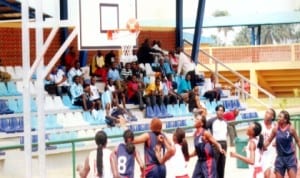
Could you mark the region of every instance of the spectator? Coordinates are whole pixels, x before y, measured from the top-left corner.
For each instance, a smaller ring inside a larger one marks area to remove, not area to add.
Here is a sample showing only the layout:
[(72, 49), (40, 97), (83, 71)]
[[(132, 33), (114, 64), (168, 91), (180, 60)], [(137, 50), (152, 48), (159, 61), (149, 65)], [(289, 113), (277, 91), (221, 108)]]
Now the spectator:
[(182, 48), (179, 48), (178, 50), (179, 54), (179, 58), (177, 74), (187, 76), (185, 75), (189, 74), (191, 78), (191, 87), (194, 88), (195, 84), (195, 63), (185, 54), (184, 53)]
[(156, 104), (160, 105), (162, 104), (163, 96), (162, 87), (161, 82), (159, 77), (157, 77), (154, 83), (150, 83), (148, 87), (145, 90), (145, 94), (146, 106), (155, 106)]
[(139, 79), (143, 79), (143, 76), (145, 76), (145, 72), (142, 70), (136, 62), (133, 62), (132, 65), (132, 74), (136, 76), (138, 80)]
[(110, 105), (106, 105), (106, 113), (105, 120), (108, 126), (114, 127), (116, 124), (120, 124), (120, 126), (125, 126), (126, 122), (129, 121), (135, 121), (137, 120), (135, 116), (132, 115), (129, 111), (124, 108), (123, 108), (119, 105), (117, 100), (113, 98), (111, 106)]
[(170, 50), (172, 51), (169, 51), (168, 56), (170, 63), (172, 67), (173, 71), (177, 72), (178, 66), (178, 62), (179, 62), (177, 57), (175, 55), (174, 51)]
[(89, 98), (92, 103), (93, 103), (95, 109), (96, 108), (98, 111), (101, 107), (101, 103), (100, 94), (97, 86), (96, 85), (96, 76), (92, 76), (91, 79), (90, 88), (90, 92), (91, 90), (90, 96)]
[(73, 82), (73, 84), (71, 86), (70, 91), (72, 99), (72, 101), (73, 105), (82, 106), (85, 111), (92, 109), (92, 104), (89, 100), (87, 96), (84, 92), (83, 83), (82, 78), (79, 76), (75, 76)]
[(139, 65), (141, 63), (145, 64), (146, 63), (150, 63), (150, 64), (154, 63), (154, 58), (152, 54), (150, 53), (153, 52), (157, 52), (156, 50), (151, 48), (150, 45), (149, 39), (145, 39), (144, 41), (139, 48), (137, 53), (138, 61)]
[(177, 89), (177, 93), (182, 96), (182, 97), (186, 102), (187, 97), (188, 99), (188, 94), (192, 89), (191, 83), (190, 81), (191, 79), (190, 74), (187, 74), (184, 80), (183, 78), (179, 83), (179, 85)]
[(78, 165), (77, 167), (77, 171), (78, 171), (81, 178), (92, 177), (94, 177), (113, 178), (112, 168), (113, 162), (106, 163), (108, 162), (106, 161), (110, 160), (110, 158), (112, 153), (110, 149), (106, 148), (107, 142), (107, 136), (105, 132), (101, 130), (96, 133), (95, 137), (95, 141), (97, 146), (96, 150), (91, 151), (89, 155), (85, 160), (84, 165)]
[(163, 89), (164, 101), (165, 105), (170, 104), (177, 104), (177, 100), (178, 98), (181, 102), (182, 101), (182, 97), (175, 92), (173, 88), (173, 85), (172, 76), (173, 75), (169, 74), (167, 75), (167, 79), (163, 79)]
[(114, 51), (111, 50), (110, 52), (105, 55), (105, 62), (104, 62), (106, 67), (109, 68), (110, 68), (115, 61), (116, 55), (115, 56)]
[(97, 75), (95, 76), (101, 77), (102, 81), (105, 82), (106, 82), (107, 75), (107, 71), (105, 67), (105, 64), (104, 57), (100, 51), (98, 50), (96, 55), (93, 58), (91, 62), (91, 74), (93, 75)]
[(65, 62), (66, 72), (70, 71), (69, 70), (72, 66), (73, 65), (75, 60), (76, 60), (76, 56), (74, 47), (72, 46), (71, 46), (68, 51), (66, 55), (65, 56)]
[(143, 89), (141, 85), (138, 81), (136, 75), (133, 75), (132, 77), (127, 84), (127, 94), (129, 102), (133, 102), (135, 104), (139, 104), (139, 109), (142, 110), (144, 109), (144, 105), (142, 97), (143, 97)]
[(79, 76), (83, 77), (84, 73), (82, 71), (80, 67), (80, 64), (78, 60), (74, 62), (73, 67), (69, 70), (67, 74), (68, 78), (69, 85), (70, 84), (74, 83), (73, 82), (74, 75), (75, 76)]
[(124, 81), (127, 81), (127, 78), (130, 76), (132, 76), (131, 64), (130, 63), (126, 63), (125, 65), (125, 69), (124, 67), (121, 72), (121, 76)]
[(200, 113), (202, 114), (200, 115), (206, 116), (207, 112), (205, 108), (205, 107), (202, 106), (200, 100), (199, 92), (199, 88), (197, 85), (193, 90), (189, 92), (188, 97), (188, 104), (189, 112)]
[[(61, 96), (66, 93), (69, 94), (69, 85), (67, 81), (67, 78), (64, 71), (61, 69), (57, 69), (59, 68), (55, 66), (50, 73), (46, 78), (46, 80), (52, 82), (50, 83), (54, 85), (56, 91), (56, 95), (59, 96)], [(47, 91), (49, 91), (46, 86), (45, 87)]]
[(106, 76), (114, 82), (118, 80), (121, 80), (119, 70), (117, 70), (117, 64), (118, 63), (114, 62), (108, 72), (108, 76)]
[(228, 123), (227, 122), (228, 128), (227, 127), (228, 131), (228, 132), (230, 139), (230, 144), (233, 145), (234, 145), (234, 138), (238, 137), (237, 136), (235, 125), (235, 123), (228, 122), (229, 121), (235, 121), (239, 114), (239, 110), (240, 109), (236, 108), (231, 111), (225, 112), (223, 115), (224, 120), (227, 121)]
[(239, 114), (239, 110), (240, 109), (236, 108), (232, 110), (224, 113), (223, 116), (224, 120), (227, 121), (234, 121)]

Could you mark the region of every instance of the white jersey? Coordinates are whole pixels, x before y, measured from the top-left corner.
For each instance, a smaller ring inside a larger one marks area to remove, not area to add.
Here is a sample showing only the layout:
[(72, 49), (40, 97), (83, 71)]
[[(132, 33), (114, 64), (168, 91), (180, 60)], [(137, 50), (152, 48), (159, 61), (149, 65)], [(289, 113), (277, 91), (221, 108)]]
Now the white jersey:
[[(258, 138), (252, 138), (251, 141), (250, 139), (246, 148), (247, 155), (248, 157), (250, 156), (250, 152), (249, 147), (250, 149), (250, 143), (253, 142), (254, 142), (256, 147), (255, 152), (255, 161), (253, 165), (249, 165), (249, 169), (250, 173), (249, 171), (250, 174), (249, 174), (251, 178), (253, 178), (254, 173), (258, 171), (257, 170), (262, 169), (262, 153), (259, 149), (258, 147), (257, 149)], [(263, 171), (261, 170), (260, 171), (257, 175), (256, 173), (256, 178), (263, 178), (264, 176)]]
[[(111, 167), (110, 160), (111, 150), (107, 149), (108, 148), (103, 148), (103, 159), (102, 157), (103, 163), (103, 174), (102, 178), (113, 178), (112, 168)], [(89, 155), (89, 165), (90, 169), (89, 173), (87, 177), (90, 178), (101, 178), (98, 176), (97, 169), (97, 150), (93, 150), (95, 151), (91, 151)]]
[(182, 152), (182, 148), (181, 145), (177, 144), (174, 145), (176, 152), (175, 150), (175, 154), (168, 160), (166, 164), (167, 164), (167, 169), (169, 168), (169, 170), (167, 170), (167, 174), (167, 178), (173, 178), (176, 176), (181, 176), (188, 175), (187, 164), (187, 163), (185, 160), (184, 156)]
[[(268, 149), (264, 151), (262, 157), (263, 172), (264, 171), (268, 169), (273, 167), (275, 162), (276, 154), (276, 149), (274, 145), (275, 138), (274, 141), (266, 148)], [(274, 127), (275, 127), (275, 123), (272, 123), (271, 128), (267, 128), (265, 124), (266, 123), (262, 123), (262, 130), (261, 134), (263, 135), (264, 139), (265, 140), (269, 139), (270, 136)]]
[(91, 95), (89, 99), (92, 101), (95, 100), (100, 99), (100, 97), (98, 89), (96, 85), (90, 85)]

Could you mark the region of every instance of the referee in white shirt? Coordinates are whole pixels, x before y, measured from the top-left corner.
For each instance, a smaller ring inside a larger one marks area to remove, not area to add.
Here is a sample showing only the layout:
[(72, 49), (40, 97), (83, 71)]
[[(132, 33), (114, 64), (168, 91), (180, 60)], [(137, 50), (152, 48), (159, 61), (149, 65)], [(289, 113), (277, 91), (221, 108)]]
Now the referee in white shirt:
[[(207, 127), (211, 132), (211, 133), (217, 142), (220, 143), (220, 144), (225, 151), (227, 151), (227, 122), (223, 119), (223, 115), (225, 111), (225, 109), (223, 105), (218, 105), (215, 109), (216, 113), (216, 117), (209, 119), (207, 123)], [(225, 166), (226, 158), (225, 154), (220, 153), (218, 149), (214, 147), (214, 156), (216, 161), (217, 171), (217, 178), (224, 178)]]

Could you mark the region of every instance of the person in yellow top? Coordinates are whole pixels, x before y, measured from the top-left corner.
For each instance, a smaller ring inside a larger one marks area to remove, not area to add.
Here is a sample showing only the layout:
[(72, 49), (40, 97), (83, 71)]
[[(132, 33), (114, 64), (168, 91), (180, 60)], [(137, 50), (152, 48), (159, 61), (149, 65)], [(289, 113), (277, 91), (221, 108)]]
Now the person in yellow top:
[(104, 57), (100, 51), (97, 51), (97, 53), (93, 58), (91, 62), (91, 74), (102, 78), (103, 81), (106, 82), (106, 78), (107, 70), (105, 68), (105, 62)]
[(163, 93), (161, 81), (159, 77), (157, 77), (154, 83), (150, 83), (146, 89), (145, 90), (145, 100), (146, 106), (153, 106), (157, 104), (160, 105), (162, 104), (163, 97)]

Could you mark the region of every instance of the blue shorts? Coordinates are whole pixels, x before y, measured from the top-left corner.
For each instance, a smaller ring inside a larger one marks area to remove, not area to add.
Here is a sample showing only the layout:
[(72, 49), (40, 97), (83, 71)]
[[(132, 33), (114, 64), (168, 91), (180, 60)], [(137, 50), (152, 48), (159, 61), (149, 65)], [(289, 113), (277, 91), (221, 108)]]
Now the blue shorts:
[(297, 159), (295, 154), (290, 154), (292, 155), (284, 156), (277, 156), (275, 162), (275, 172), (279, 172), (281, 176), (284, 176), (286, 171), (290, 170), (291, 169), (295, 171), (296, 173), (297, 171)]
[(165, 178), (166, 176), (166, 169), (165, 165), (150, 165), (152, 166), (147, 166), (145, 172), (145, 177), (148, 178)]
[(198, 160), (195, 167), (192, 178), (217, 178), (217, 174), (216, 163), (214, 158), (213, 158), (206, 160), (202, 161)]

